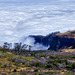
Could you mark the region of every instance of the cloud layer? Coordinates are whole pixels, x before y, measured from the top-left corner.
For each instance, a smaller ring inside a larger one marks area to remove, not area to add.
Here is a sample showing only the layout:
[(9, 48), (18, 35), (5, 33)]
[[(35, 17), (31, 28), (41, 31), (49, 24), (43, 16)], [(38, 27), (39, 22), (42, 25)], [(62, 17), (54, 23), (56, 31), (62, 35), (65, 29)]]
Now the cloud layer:
[[(52, 32), (59, 31), (64, 32), (70, 30), (74, 30), (75, 28), (75, 6), (73, 5), (66, 6), (64, 5), (40, 5), (24, 6), (26, 5), (20, 6), (16, 6), (10, 5), (12, 6), (1, 6), (0, 11), (0, 41), (1, 39), (0, 43), (1, 42), (0, 46), (3, 42), (7, 41), (8, 42), (16, 42), (21, 41), (26, 37), (24, 36), (33, 35), (46, 35)], [(64, 1), (66, 0), (62, 0)]]

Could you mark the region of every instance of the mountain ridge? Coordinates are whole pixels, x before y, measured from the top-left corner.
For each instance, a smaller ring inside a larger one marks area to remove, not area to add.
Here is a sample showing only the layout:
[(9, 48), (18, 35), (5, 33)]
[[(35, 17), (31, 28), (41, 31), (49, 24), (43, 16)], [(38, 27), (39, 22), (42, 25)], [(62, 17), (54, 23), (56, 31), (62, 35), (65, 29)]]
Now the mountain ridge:
[(32, 35), (28, 36), (31, 37), (35, 39), (35, 44), (38, 43), (43, 44), (45, 46), (49, 46), (48, 50), (55, 50), (55, 51), (59, 49), (67, 48), (68, 47), (73, 46), (74, 49), (75, 47), (75, 31), (68, 31), (64, 33), (60, 33), (59, 31), (57, 32), (55, 32), (50, 34), (46, 36), (39, 35), (35, 36), (36, 35)]

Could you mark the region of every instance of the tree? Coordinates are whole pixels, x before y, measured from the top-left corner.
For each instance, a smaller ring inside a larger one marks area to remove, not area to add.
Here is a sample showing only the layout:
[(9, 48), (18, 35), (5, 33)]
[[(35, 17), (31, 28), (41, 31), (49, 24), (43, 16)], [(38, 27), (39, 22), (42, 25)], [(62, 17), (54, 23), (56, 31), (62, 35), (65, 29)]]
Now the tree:
[(9, 49), (9, 45), (11, 45), (9, 43), (5, 42), (3, 46), (4, 48)]
[(16, 51), (20, 51), (21, 49), (21, 43), (16, 43), (14, 44), (14, 48)]
[(29, 45), (29, 51), (31, 51), (32, 46)]
[(26, 49), (28, 46), (29, 45), (23, 44), (22, 47), (22, 49)]

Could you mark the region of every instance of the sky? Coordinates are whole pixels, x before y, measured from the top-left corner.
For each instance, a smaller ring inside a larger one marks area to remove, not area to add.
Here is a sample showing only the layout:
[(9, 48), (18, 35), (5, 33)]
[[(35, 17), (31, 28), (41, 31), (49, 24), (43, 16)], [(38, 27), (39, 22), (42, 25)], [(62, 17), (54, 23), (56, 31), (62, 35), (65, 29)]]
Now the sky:
[(23, 4), (21, 5), (26, 4), (74, 4), (75, 0), (0, 0), (0, 3), (11, 4)]
[(0, 38), (1, 42), (0, 40), (0, 45), (5, 42), (7, 41), (8, 42), (15, 42), (24, 41), (25, 37), (31, 35), (46, 35), (52, 32), (58, 31), (63, 32), (65, 32), (71, 30), (75, 30), (75, 0), (0, 0)]

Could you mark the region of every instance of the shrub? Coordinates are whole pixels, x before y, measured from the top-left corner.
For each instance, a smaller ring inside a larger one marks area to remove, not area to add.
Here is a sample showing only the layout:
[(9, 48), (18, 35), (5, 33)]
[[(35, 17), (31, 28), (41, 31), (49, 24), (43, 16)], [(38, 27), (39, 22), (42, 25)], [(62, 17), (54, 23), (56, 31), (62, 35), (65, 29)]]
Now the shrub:
[(72, 64), (72, 69), (75, 69), (75, 63)]
[(26, 64), (28, 62), (24, 60), (21, 61), (22, 64)]
[(35, 57), (35, 54), (33, 53), (31, 53), (31, 56)]
[(52, 59), (56, 59), (56, 57), (51, 56), (48, 58)]
[(65, 67), (68, 69), (66, 70), (73, 71), (71, 70), (75, 69), (75, 63), (74, 63), (72, 64), (71, 64)]
[(66, 66), (67, 70), (72, 71), (72, 65), (68, 65)]
[(51, 64), (47, 64), (46, 68), (52, 68), (54, 66)]
[(38, 69), (35, 69), (34, 72), (38, 72)]
[(42, 68), (46, 68), (47, 66), (39, 63), (38, 61), (35, 66), (38, 67)]
[(15, 68), (13, 72), (17, 72), (17, 68), (16, 70)]
[(12, 62), (15, 62), (16, 58), (12, 58)]
[(36, 61), (31, 61), (30, 65), (35, 66), (36, 65)]
[(21, 60), (20, 59), (16, 59), (15, 62), (15, 63), (19, 63), (17, 64), (21, 63)]
[(55, 74), (55, 72), (46, 72), (44, 73), (50, 75), (51, 74)]
[(61, 63), (67, 63), (67, 60), (63, 60), (57, 59), (52, 62)]
[(35, 66), (37, 67), (41, 65), (40, 64), (38, 61)]
[(71, 58), (75, 59), (75, 56), (71, 57)]

